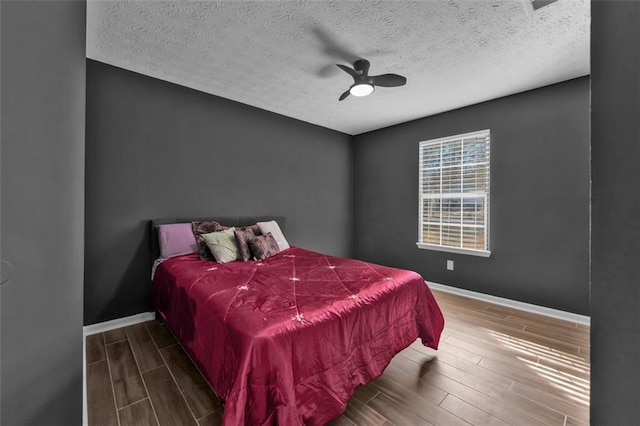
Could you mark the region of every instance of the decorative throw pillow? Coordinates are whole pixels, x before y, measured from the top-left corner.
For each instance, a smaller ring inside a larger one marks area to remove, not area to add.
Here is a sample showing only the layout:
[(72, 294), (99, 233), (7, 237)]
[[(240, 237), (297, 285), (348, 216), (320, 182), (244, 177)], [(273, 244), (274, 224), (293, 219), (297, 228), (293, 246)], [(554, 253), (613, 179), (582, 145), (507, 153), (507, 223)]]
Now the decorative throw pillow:
[(277, 243), (275, 239), (271, 233), (268, 233), (255, 237), (248, 242), (254, 255), (257, 260), (263, 260), (276, 254), (280, 251)]
[(253, 224), (253, 225), (238, 227), (236, 227), (236, 230), (245, 230), (249, 229), (256, 235), (261, 235), (261, 232), (259, 227), (257, 224)]
[(243, 228), (236, 228), (235, 232), (235, 236), (239, 251), (241, 257), (243, 261), (247, 261), (251, 259), (251, 251), (249, 245), (249, 241), (256, 236), (253, 230), (249, 227), (245, 227)]
[(202, 260), (214, 260), (214, 258), (202, 236), (204, 234), (221, 231), (229, 228), (215, 221), (195, 221), (191, 223), (192, 228), (192, 232), (195, 238), (197, 244), (199, 255)]
[(160, 258), (164, 259), (175, 256), (197, 252), (198, 250), (195, 238), (192, 231), (192, 227), (190, 223), (175, 223), (171, 224), (164, 224), (158, 225), (158, 239), (160, 251)]
[(204, 234), (201, 235), (216, 261), (220, 263), (226, 263), (241, 259), (235, 237), (235, 228), (231, 228), (220, 231)]
[(267, 222), (258, 222), (257, 224), (262, 234), (271, 233), (276, 241), (280, 252), (289, 248), (291, 248), (284, 236), (277, 222), (275, 221), (271, 221)]

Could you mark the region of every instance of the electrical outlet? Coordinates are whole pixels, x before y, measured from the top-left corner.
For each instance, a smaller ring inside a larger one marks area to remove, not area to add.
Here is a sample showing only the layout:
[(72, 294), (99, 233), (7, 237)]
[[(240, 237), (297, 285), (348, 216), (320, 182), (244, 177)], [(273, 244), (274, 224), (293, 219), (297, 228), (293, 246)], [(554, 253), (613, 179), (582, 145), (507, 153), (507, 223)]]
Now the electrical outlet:
[(454, 270), (454, 261), (452, 260), (447, 260), (447, 270), (452, 270), (450, 271)]

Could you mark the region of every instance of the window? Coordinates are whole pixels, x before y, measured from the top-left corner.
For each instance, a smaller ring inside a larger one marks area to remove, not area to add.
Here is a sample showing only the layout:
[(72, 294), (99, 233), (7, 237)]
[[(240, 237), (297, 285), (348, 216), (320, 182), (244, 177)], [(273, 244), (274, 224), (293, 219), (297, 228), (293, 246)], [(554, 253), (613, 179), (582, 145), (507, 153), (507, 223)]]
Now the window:
[(489, 216), (490, 130), (476, 132), (420, 142), (419, 147), (419, 230), (417, 247), (422, 248), (489, 257)]

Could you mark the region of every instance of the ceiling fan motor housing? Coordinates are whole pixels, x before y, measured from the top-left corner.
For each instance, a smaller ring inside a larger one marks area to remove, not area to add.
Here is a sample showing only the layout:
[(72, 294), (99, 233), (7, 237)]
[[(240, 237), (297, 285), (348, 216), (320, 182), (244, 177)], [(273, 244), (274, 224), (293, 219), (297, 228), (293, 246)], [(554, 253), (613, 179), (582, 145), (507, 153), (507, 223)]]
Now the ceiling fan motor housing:
[(363, 77), (367, 75), (370, 66), (370, 62), (367, 60), (363, 59), (359, 59), (354, 62), (354, 70)]

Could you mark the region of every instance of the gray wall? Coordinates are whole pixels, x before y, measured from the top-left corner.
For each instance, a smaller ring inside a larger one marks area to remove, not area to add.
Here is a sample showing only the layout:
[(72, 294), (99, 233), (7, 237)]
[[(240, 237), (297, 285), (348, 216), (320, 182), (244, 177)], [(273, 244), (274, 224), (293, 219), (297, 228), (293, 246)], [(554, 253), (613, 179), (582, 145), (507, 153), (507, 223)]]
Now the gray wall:
[[(3, 273), (7, 273), (7, 269), (3, 272), (2, 242), (2, 213), (1, 203), (2, 197), (2, 138), (1, 132), (2, 126), (2, 86), (1, 82), (2, 78), (2, 48), (1, 44), (2, 24), (2, 8), (0, 4), (0, 332), (1, 334), (2, 312), (2, 285), (4, 281), (8, 280)], [(0, 425), (2, 421), (2, 339), (0, 333)]]
[(1, 133), (2, 125), (2, 83), (1, 85), (2, 77), (2, 48), (1, 44), (2, 24), (2, 8), (0, 4), (0, 425), (2, 421), (2, 341), (1, 334), (2, 312), (2, 285), (4, 281), (8, 280), (3, 273), (7, 273), (7, 269), (3, 272), (2, 242), (2, 210), (1, 206), (2, 194), (2, 137)]
[(273, 214), (286, 217), (286, 235), (292, 244), (336, 255), (349, 255), (351, 251), (351, 177), (350, 136), (100, 63), (88, 59), (87, 67), (85, 318), (85, 325), (147, 311), (150, 285), (149, 259), (146, 223), (149, 219), (163, 217), (224, 216)]
[(608, 2), (592, 1), (592, 87), (592, 197), (591, 334), (591, 424), (596, 425), (626, 425), (637, 424), (640, 417), (640, 166), (640, 12), (640, 3), (631, 1)]
[[(588, 265), (589, 239), (589, 81), (586, 77), (356, 136), (354, 151), (354, 255), (362, 259), (414, 270), (420, 273), (426, 280), (470, 290), (581, 314), (589, 314)], [(491, 129), (491, 258), (486, 258), (420, 249), (416, 248), (418, 220), (418, 145), (420, 141), (484, 129)], [(446, 271), (446, 259), (455, 260), (455, 271)]]
[(2, 286), (0, 329), (2, 352), (0, 368), (2, 376), (2, 425), (81, 425), (82, 401), (82, 349), (84, 166), (85, 57), (85, 3), (80, 1), (58, 2), (2, 2), (1, 7), (2, 116), (1, 145), (2, 153), (1, 178), (2, 258), (14, 265), (12, 278)]

